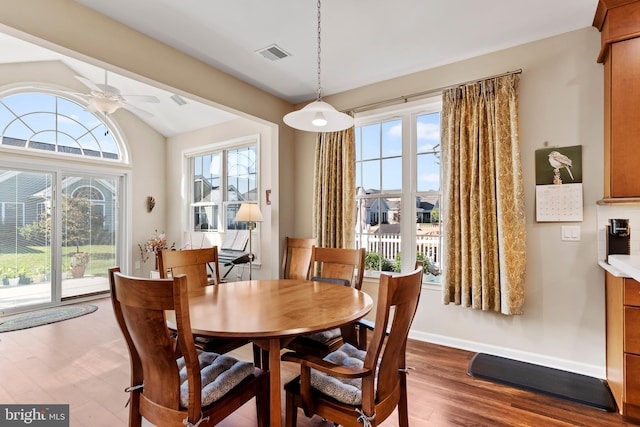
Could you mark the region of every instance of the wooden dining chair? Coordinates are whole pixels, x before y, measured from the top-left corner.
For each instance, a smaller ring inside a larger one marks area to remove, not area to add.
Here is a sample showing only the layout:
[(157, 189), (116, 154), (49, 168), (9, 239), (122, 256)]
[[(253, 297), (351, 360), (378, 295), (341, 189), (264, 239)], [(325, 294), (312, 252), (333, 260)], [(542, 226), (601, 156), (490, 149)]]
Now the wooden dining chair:
[[(317, 357), (295, 353), (284, 353), (282, 360), (300, 363), (301, 375), (286, 384), (286, 427), (296, 427), (298, 408), (302, 408), (306, 416), (310, 417), (315, 414), (346, 427), (376, 426), (382, 422), (398, 407), (399, 427), (408, 427), (405, 354), (409, 330), (416, 312), (422, 285), (423, 268), (418, 268), (411, 273), (397, 276), (381, 275), (374, 333), (366, 352), (346, 343), (323, 359)], [(394, 310), (388, 335), (386, 332), (392, 306)]]
[(317, 239), (313, 238), (297, 238), (285, 237), (285, 248), (283, 258), (281, 276), (284, 279), (288, 279), (307, 280), (309, 277), (309, 273), (311, 265), (312, 247), (317, 244)]
[[(160, 252), (159, 261), (159, 271), (161, 279), (179, 275), (186, 275), (189, 290), (193, 290), (214, 284), (220, 284), (220, 276), (218, 270), (218, 248), (215, 246), (211, 248), (180, 250), (181, 251), (164, 250)], [(208, 337), (196, 336), (196, 343), (202, 350), (219, 353), (226, 353), (247, 344), (248, 340), (214, 337)], [(210, 277), (210, 270), (214, 271)]]
[[(114, 313), (129, 350), (131, 371), (131, 383), (127, 390), (130, 394), (129, 427), (140, 427), (143, 417), (157, 427), (185, 425), (205, 427), (215, 425), (252, 398), (256, 398), (258, 426), (269, 426), (269, 373), (256, 368), (251, 363), (239, 361), (226, 355), (200, 351), (196, 347), (191, 331), (187, 279), (185, 275), (177, 275), (170, 279), (144, 279), (122, 275), (117, 267), (109, 270), (109, 277)], [(176, 348), (167, 325), (166, 310), (174, 310), (178, 332)]]
[(188, 283), (189, 289), (220, 283), (218, 248), (216, 245), (211, 248), (181, 250), (165, 250), (161, 251), (158, 260), (159, 273), (161, 278), (168, 278), (170, 274), (175, 273), (177, 275), (184, 274), (188, 276)]
[[(362, 318), (357, 321), (357, 333), (358, 331), (357, 347), (360, 349), (366, 350), (367, 346), (368, 336), (369, 332), (374, 330), (374, 322), (367, 319)], [(423, 272), (426, 271), (427, 266), (423, 260), (416, 260), (415, 264), (414, 269), (423, 269)], [(387, 329), (387, 333), (389, 332)]]
[[(311, 280), (331, 282), (338, 285), (351, 286), (361, 291), (364, 270), (365, 248), (358, 249), (336, 248), (325, 248), (313, 246), (311, 257)], [(339, 348), (345, 341), (357, 345), (357, 326), (355, 323), (338, 328), (297, 337), (285, 347), (298, 353), (311, 354), (321, 357)]]

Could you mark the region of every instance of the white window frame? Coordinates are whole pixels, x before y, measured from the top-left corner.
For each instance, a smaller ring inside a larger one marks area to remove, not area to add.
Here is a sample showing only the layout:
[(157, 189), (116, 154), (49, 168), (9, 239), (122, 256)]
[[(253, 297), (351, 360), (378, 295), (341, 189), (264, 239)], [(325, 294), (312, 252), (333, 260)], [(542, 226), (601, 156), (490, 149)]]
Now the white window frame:
[[(441, 113), (442, 107), (441, 95), (436, 97), (428, 98), (373, 110), (356, 114), (354, 118), (354, 127), (359, 127), (391, 120), (402, 119), (402, 188), (400, 193), (384, 191), (380, 192), (379, 197), (401, 197), (401, 206), (402, 212), (410, 212), (415, 211), (416, 196), (420, 194), (417, 190), (417, 128), (415, 124), (418, 116), (437, 112)], [(415, 221), (402, 220), (400, 233), (401, 237), (400, 250), (402, 254), (410, 254), (410, 256), (402, 256), (402, 272), (413, 270), (416, 259), (415, 253), (416, 243), (416, 230)], [(378, 277), (380, 272), (374, 272), (367, 277)], [(442, 252), (442, 240), (439, 248)], [(439, 211), (442, 212), (442, 204)], [(435, 285), (440, 286), (438, 281)]]
[[(187, 235), (193, 233), (205, 233), (216, 234), (223, 236), (227, 231), (227, 205), (240, 202), (227, 200), (227, 161), (226, 152), (233, 150), (252, 146), (256, 146), (256, 200), (251, 200), (260, 204), (260, 176), (261, 172), (260, 157), (260, 136), (257, 134), (221, 142), (202, 146), (189, 150), (182, 151), (183, 161), (183, 175), (185, 178), (185, 183), (184, 194), (186, 195), (183, 224), (183, 233)], [(194, 193), (193, 184), (194, 172), (191, 159), (201, 156), (214, 153), (223, 153), (221, 160), (221, 199), (218, 208), (219, 214), (217, 220), (217, 230), (196, 230), (194, 222), (193, 208), (197, 206), (202, 206), (202, 203), (194, 203)]]

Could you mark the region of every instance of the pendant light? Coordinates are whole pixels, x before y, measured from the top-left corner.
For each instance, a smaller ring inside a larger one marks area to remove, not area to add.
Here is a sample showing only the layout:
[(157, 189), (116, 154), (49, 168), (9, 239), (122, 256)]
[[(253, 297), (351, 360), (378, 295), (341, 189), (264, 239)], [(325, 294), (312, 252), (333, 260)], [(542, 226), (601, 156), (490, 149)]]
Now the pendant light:
[(294, 128), (305, 131), (318, 132), (329, 132), (342, 130), (353, 126), (353, 118), (347, 114), (338, 111), (332, 106), (322, 100), (321, 89), (321, 2), (318, 0), (317, 5), (317, 94), (316, 100), (299, 110), (286, 114), (283, 119), (286, 124)]

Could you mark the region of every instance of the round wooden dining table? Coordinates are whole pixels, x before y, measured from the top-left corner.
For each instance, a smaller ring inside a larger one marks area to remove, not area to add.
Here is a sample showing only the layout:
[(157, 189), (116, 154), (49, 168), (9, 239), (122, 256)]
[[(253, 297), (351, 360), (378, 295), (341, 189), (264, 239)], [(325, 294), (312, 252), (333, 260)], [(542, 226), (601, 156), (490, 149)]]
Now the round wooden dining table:
[(190, 320), (193, 333), (198, 335), (237, 338), (247, 338), (269, 353), (270, 381), (270, 426), (275, 427), (281, 426), (281, 401), (280, 350), (297, 336), (339, 327), (353, 322), (363, 317), (372, 309), (373, 303), (370, 296), (353, 288), (329, 283), (300, 280), (254, 280), (250, 281), (229, 282), (190, 291)]

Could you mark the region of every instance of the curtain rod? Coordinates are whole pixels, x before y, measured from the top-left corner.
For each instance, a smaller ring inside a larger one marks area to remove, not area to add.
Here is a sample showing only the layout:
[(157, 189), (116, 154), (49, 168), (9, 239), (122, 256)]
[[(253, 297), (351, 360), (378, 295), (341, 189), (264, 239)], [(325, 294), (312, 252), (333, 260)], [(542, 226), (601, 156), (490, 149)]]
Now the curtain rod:
[(479, 82), (485, 80), (509, 75), (522, 73), (522, 69), (518, 69), (516, 70), (502, 73), (479, 79), (472, 80), (461, 83), (451, 85), (416, 93), (401, 96), (359, 106), (348, 109), (342, 110), (344, 112), (350, 112), (355, 113), (370, 110), (376, 107), (403, 102), (408, 102), (410, 99), (423, 97), (434, 94), (443, 92), (444, 90), (469, 84)]

